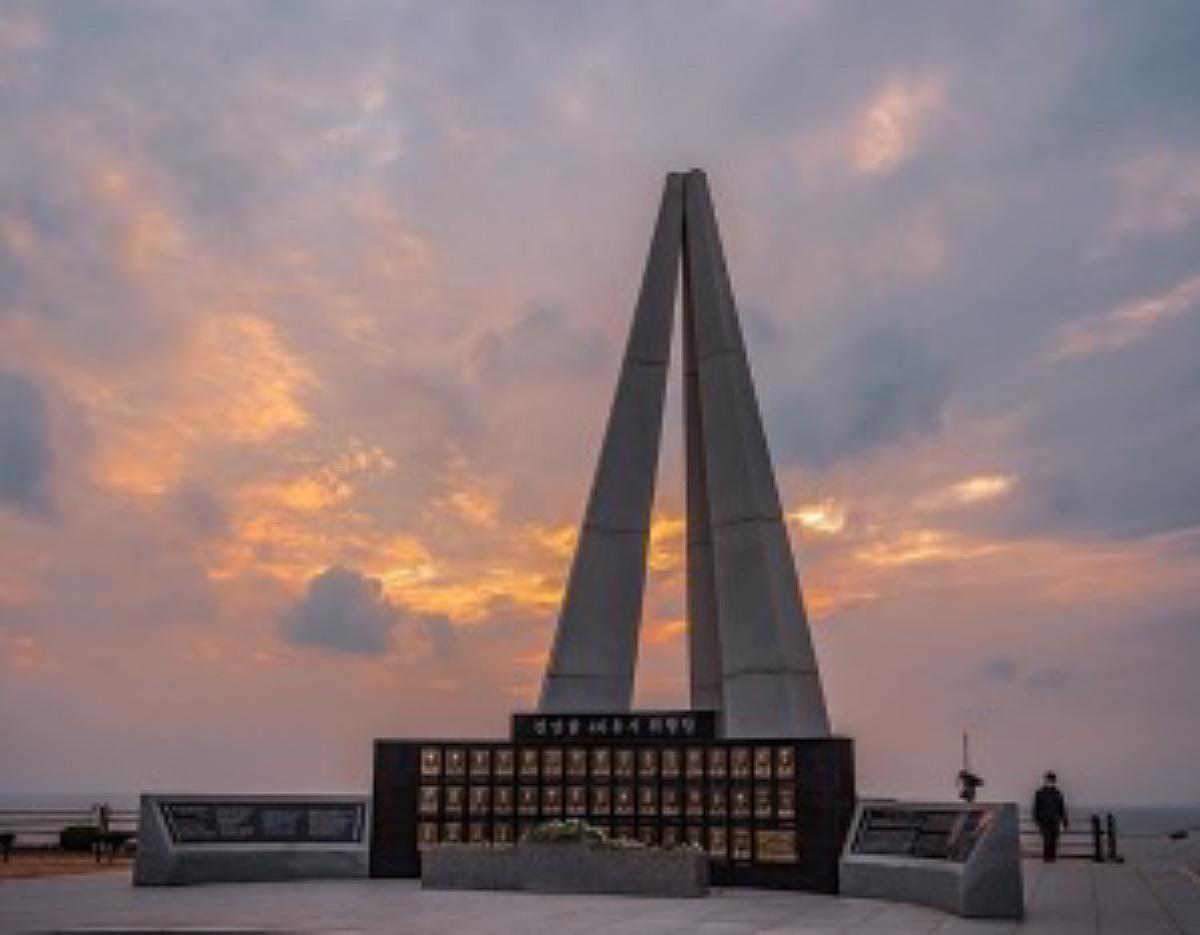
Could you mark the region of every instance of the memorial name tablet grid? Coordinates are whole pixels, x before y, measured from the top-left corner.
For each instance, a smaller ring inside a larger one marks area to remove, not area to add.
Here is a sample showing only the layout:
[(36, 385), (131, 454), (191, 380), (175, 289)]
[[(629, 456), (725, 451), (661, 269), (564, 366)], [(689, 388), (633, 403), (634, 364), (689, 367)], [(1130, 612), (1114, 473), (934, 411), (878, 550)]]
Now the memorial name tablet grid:
[[(836, 859), (853, 805), (853, 781), (849, 741), (748, 741), (629, 739), (605, 742), (590, 738), (504, 744), (472, 742), (380, 742), (377, 748), (376, 797), (376, 842), (372, 857), (375, 875), (408, 875), (397, 870), (419, 868), (419, 851), (442, 843), (509, 844), (545, 821), (580, 818), (618, 838), (634, 839), (652, 847), (691, 844), (709, 852), (716, 882), (799, 887), (832, 891), (836, 888)], [(411, 794), (416, 825), (407, 836), (418, 856), (396, 856), (405, 847), (402, 810), (378, 801), (380, 794), (393, 799)], [(399, 762), (407, 757), (413, 767), (406, 775)]]

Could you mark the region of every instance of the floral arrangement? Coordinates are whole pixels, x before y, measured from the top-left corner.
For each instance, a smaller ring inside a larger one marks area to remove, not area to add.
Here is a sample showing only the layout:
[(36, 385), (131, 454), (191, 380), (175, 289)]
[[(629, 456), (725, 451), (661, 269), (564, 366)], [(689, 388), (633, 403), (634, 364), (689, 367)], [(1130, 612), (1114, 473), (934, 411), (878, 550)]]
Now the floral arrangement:
[[(524, 836), (522, 840), (537, 843), (561, 843), (578, 842), (600, 847), (615, 849), (643, 849), (648, 846), (636, 839), (611, 837), (601, 829), (580, 819), (568, 819), (564, 820), (554, 820), (537, 825)], [(700, 850), (696, 845), (681, 842), (670, 849), (687, 850)]]

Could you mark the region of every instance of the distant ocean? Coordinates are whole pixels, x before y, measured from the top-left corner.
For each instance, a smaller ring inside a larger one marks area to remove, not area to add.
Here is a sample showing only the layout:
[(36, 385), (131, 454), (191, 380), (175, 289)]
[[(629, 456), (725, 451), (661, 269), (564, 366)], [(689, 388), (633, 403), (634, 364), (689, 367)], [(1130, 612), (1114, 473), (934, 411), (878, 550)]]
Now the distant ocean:
[[(1111, 806), (1085, 806), (1072, 808), (1072, 817), (1081, 827), (1091, 813), (1113, 813), (1120, 837), (1161, 837), (1177, 831), (1187, 831), (1200, 836), (1200, 805), (1162, 807), (1115, 805)], [(0, 810), (87, 810), (97, 803), (106, 803), (116, 811), (137, 810), (139, 797), (135, 793), (27, 794), (0, 793)], [(353, 794), (366, 794), (361, 790), (355, 790)]]

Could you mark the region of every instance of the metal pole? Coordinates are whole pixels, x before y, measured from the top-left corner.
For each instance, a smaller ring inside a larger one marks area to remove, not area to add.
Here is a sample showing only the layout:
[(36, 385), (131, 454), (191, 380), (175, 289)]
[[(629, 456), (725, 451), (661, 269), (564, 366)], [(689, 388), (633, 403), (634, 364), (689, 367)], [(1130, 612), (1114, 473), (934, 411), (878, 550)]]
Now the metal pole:
[(1104, 862), (1103, 841), (1102, 824), (1099, 814), (1092, 814), (1090, 820), (1092, 833), (1093, 847), (1093, 862)]
[(1107, 859), (1112, 862), (1123, 863), (1123, 858), (1118, 854), (1117, 835), (1115, 816), (1111, 813), (1107, 813), (1106, 817), (1107, 845)]

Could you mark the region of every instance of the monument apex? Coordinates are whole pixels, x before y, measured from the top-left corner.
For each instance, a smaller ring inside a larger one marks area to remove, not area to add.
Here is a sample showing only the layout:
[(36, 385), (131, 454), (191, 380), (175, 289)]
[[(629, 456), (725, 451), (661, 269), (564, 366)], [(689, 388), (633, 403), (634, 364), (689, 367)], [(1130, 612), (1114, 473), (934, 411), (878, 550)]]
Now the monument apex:
[(646, 569), (646, 558), (677, 282), (682, 279), (686, 456), (688, 636), (692, 710), (715, 710), (725, 737), (828, 737), (829, 724), (815, 656), (706, 177), (695, 169), (668, 175), (641, 290), (541, 692), (539, 711), (546, 713), (620, 712), (630, 710)]

